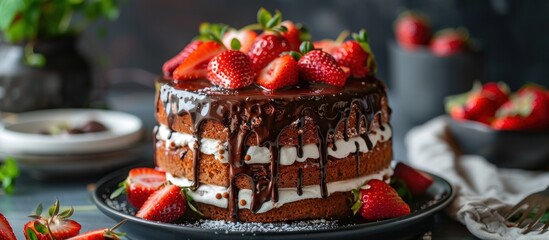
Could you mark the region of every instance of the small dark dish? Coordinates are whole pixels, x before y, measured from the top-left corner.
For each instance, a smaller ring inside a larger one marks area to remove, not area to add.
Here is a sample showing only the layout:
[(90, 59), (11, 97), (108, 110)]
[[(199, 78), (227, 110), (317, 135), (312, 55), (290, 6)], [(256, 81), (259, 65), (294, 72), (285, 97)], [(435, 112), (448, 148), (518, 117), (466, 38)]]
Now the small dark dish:
[(549, 132), (500, 131), (495, 130), (488, 126), (478, 122), (472, 121), (458, 121), (448, 117), (447, 120), (449, 127), (454, 138), (464, 154), (471, 154), (483, 156), (489, 161), (499, 167), (506, 168), (518, 168), (532, 170), (540, 170), (549, 169)]
[(284, 231), (279, 231), (285, 223), (262, 224), (256, 223), (264, 230), (256, 231), (240, 231), (223, 227), (216, 229), (203, 227), (202, 222), (212, 220), (198, 220), (184, 216), (182, 220), (176, 223), (163, 223), (144, 220), (127, 213), (136, 211), (130, 205), (124, 195), (109, 201), (110, 194), (118, 188), (118, 183), (124, 180), (127, 176), (127, 171), (117, 172), (105, 177), (98, 182), (92, 199), (99, 209), (108, 216), (117, 221), (128, 219), (127, 223), (121, 227), (121, 231), (127, 233), (130, 239), (266, 239), (334, 239), (338, 238), (345, 239), (417, 239), (433, 226), (435, 213), (441, 210), (451, 202), (455, 193), (449, 183), (440, 177), (432, 175), (435, 181), (425, 194), (409, 203), (412, 210), (411, 214), (403, 217), (375, 222), (367, 222), (357, 216), (352, 218), (338, 221), (326, 228), (320, 228), (317, 222), (298, 221), (299, 226), (308, 225), (312, 227), (308, 230)]

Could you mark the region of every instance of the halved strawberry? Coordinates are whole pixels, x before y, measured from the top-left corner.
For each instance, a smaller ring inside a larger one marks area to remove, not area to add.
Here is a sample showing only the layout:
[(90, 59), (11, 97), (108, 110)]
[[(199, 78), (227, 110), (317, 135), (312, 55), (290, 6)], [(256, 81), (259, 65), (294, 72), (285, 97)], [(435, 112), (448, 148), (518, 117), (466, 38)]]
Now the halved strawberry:
[(418, 196), (425, 192), (434, 182), (433, 178), (427, 174), (413, 168), (403, 163), (399, 162), (396, 166), (394, 170), (393, 178), (397, 178), (402, 180), (410, 191), (414, 196)]
[(178, 186), (172, 185), (167, 185), (153, 193), (147, 200), (139, 210), (136, 215), (137, 217), (142, 218), (147, 220), (164, 222), (169, 223), (174, 221), (181, 217), (185, 213), (186, 209), (186, 200), (185, 196), (182, 191)]
[(171, 77), (173, 72), (181, 63), (184, 60), (193, 52), (203, 43), (203, 41), (197, 40), (190, 42), (181, 52), (180, 52), (175, 56), (170, 59), (164, 63), (162, 68), (164, 76), (169, 77)]
[(227, 50), (222, 43), (215, 41), (209, 41), (201, 44), (184, 60), (181, 63), (175, 70), (173, 73), (173, 79), (178, 80), (189, 80), (201, 78), (205, 78), (207, 75), (207, 67), (210, 60), (217, 55), (222, 52)]
[(16, 240), (13, 230), (11, 226), (7, 220), (1, 212), (0, 214), (0, 239), (5, 240)]
[(161, 171), (151, 168), (135, 168), (130, 170), (127, 178), (122, 182), (118, 184), (119, 188), (111, 194), (110, 198), (113, 199), (119, 196), (120, 194), (125, 193), (129, 202), (135, 207), (139, 209), (149, 196), (167, 182), (165, 176), (165, 172)]
[(116, 232), (113, 230), (115, 230), (126, 222), (127, 220), (125, 219), (118, 223), (114, 226), (110, 228), (99, 229), (90, 231), (67, 239), (68, 240), (103, 240), (107, 239), (112, 240), (119, 240), (121, 236), (122, 237), (125, 236), (125, 233)]
[(228, 50), (219, 54), (212, 59), (208, 65), (208, 79), (215, 85), (231, 89), (237, 89), (249, 86), (253, 83), (255, 75), (252, 69), (251, 61), (247, 55), (239, 51), (233, 50)]
[(274, 90), (288, 86), (294, 85), (298, 83), (299, 77), (299, 69), (296, 60), (292, 56), (288, 55), (284, 55), (277, 58), (267, 65), (260, 73), (257, 79), (256, 83), (265, 88), (269, 90)]
[(222, 39), (223, 44), (224, 44), (227, 49), (231, 49), (231, 43), (233, 39), (235, 39), (239, 40), (241, 46), (239, 50), (245, 53), (247, 53), (250, 49), (253, 43), (257, 36), (257, 34), (255, 31), (246, 29), (237, 30), (235, 29), (231, 29), (225, 33)]
[(301, 47), (303, 52), (305, 53), (298, 61), (299, 72), (300, 76), (303, 80), (315, 82), (321, 82), (340, 87), (344, 85), (346, 81), (347, 77), (345, 73), (339, 66), (335, 59), (329, 54), (321, 50), (312, 50), (312, 43), (308, 42), (304, 42)]
[(316, 40), (313, 44), (315, 49), (323, 50), (324, 51), (330, 54), (333, 54), (336, 50), (343, 42), (349, 36), (350, 32), (346, 30), (345, 30), (340, 33), (336, 39), (336, 40), (329, 39), (325, 39), (317, 41)]
[(41, 216), (42, 210), (42, 205), (40, 204), (37, 208), (34, 215), (29, 216), (35, 219), (26, 223), (23, 230), (26, 239), (41, 239), (39, 240), (66, 239), (78, 235), (82, 226), (77, 222), (68, 218), (75, 212), (73, 208), (60, 212), (59, 200), (56, 200), (55, 204), (50, 207), (48, 212), (49, 216), (47, 217)]
[(373, 221), (404, 216), (410, 214), (410, 208), (399, 196), (397, 192), (388, 184), (378, 179), (373, 179), (368, 181), (365, 187), (358, 190), (354, 189), (353, 191), (355, 204), (354, 202), (352, 209), (355, 214), (359, 212), (363, 218), (369, 221)]
[(317, 49), (324, 51), (330, 54), (333, 54), (338, 47), (339, 47), (341, 43), (337, 43), (336, 41), (329, 39), (325, 39), (323, 40), (316, 41), (312, 44), (314, 44), (314, 48)]

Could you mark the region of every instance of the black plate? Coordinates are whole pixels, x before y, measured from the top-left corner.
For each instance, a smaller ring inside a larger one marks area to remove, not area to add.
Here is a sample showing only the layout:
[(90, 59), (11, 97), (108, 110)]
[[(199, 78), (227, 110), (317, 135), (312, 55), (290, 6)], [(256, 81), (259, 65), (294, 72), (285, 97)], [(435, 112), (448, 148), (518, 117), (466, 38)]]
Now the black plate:
[[(434, 214), (449, 204), (454, 195), (454, 191), (449, 183), (440, 177), (431, 174), (435, 181), (424, 195), (407, 204), (411, 205), (412, 213), (403, 217), (373, 222), (367, 222), (358, 216), (342, 220), (323, 221), (317, 220), (268, 224), (254, 223), (244, 224), (238, 223), (214, 224), (220, 221), (190, 219), (184, 222), (172, 223), (173, 224), (148, 221), (135, 217), (131, 213), (136, 211), (127, 201), (126, 196), (121, 196), (116, 199), (108, 200), (109, 196), (127, 176), (127, 170), (123, 172), (117, 172), (104, 177), (97, 183), (93, 198), (94, 202), (101, 211), (116, 221), (128, 219), (127, 223), (122, 226), (120, 230), (127, 233), (130, 239), (282, 239), (286, 240), (293, 239), (333, 239), (337, 238), (346, 239), (416, 239), (421, 236), (431, 228), (434, 222)], [(215, 224), (215, 229), (211, 227)]]

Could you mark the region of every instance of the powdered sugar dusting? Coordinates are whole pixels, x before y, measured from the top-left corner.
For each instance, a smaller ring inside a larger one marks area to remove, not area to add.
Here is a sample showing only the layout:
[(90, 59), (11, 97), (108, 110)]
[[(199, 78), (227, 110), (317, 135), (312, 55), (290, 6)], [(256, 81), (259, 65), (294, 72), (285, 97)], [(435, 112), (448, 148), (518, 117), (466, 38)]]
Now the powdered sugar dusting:
[(243, 222), (230, 222), (222, 220), (199, 220), (193, 223), (184, 224), (184, 226), (199, 228), (216, 231), (219, 234), (225, 234), (237, 232), (253, 233), (270, 232), (290, 232), (301, 231), (324, 230), (336, 228), (340, 226), (337, 220), (328, 220), (320, 219), (318, 220), (312, 220), (283, 223), (265, 223)]

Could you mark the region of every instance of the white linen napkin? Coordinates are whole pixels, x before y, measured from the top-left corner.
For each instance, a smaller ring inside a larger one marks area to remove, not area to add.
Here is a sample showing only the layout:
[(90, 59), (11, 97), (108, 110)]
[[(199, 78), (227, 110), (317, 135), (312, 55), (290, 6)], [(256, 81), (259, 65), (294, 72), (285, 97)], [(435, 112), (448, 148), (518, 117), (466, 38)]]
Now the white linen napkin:
[(409, 160), (412, 166), (434, 173), (446, 179), (453, 185), (456, 192), (456, 197), (446, 210), (450, 216), (464, 224), (472, 234), (482, 239), (549, 239), (549, 231), (542, 233), (535, 231), (526, 234), (522, 233), (522, 229), (515, 227), (507, 227), (502, 216), (515, 204), (531, 193), (543, 190), (549, 186), (549, 172), (536, 172), (514, 169), (499, 169), (481, 156), (473, 155), (456, 155), (446, 137), (448, 133), (446, 121), (447, 117), (441, 116), (411, 130), (407, 134), (405, 140), (408, 151)]

